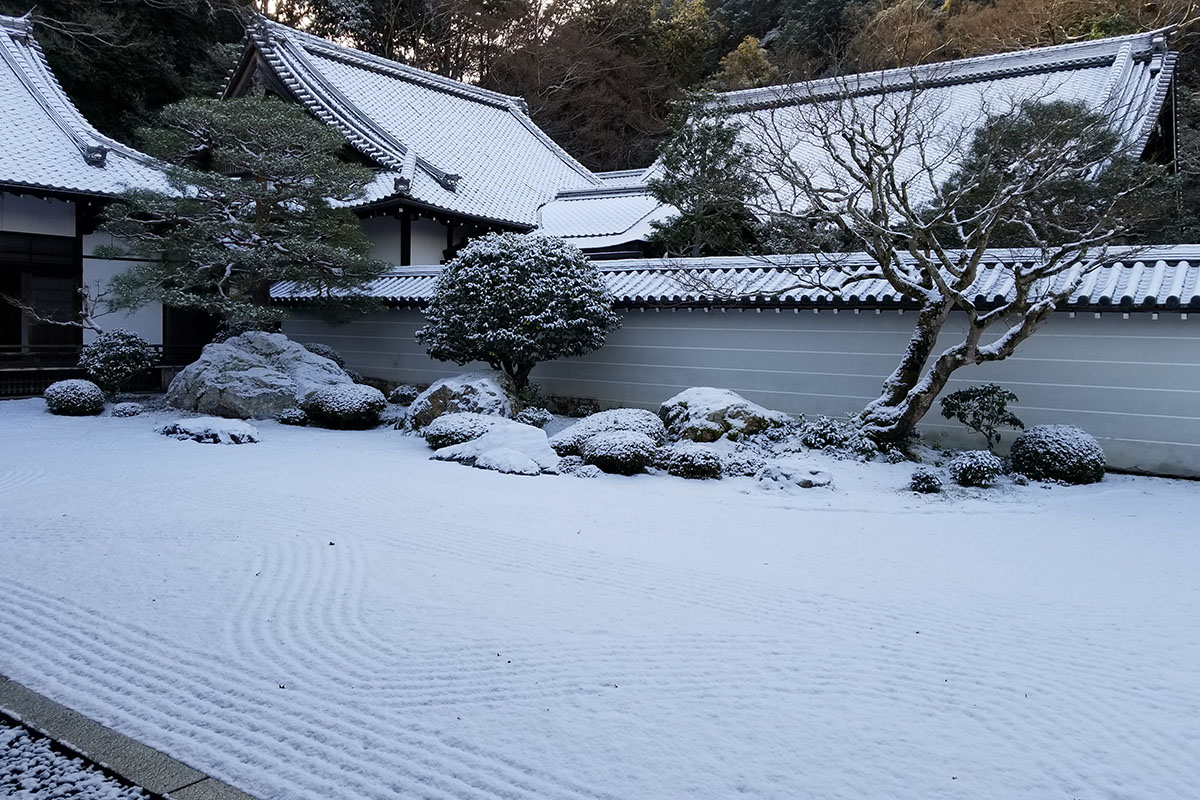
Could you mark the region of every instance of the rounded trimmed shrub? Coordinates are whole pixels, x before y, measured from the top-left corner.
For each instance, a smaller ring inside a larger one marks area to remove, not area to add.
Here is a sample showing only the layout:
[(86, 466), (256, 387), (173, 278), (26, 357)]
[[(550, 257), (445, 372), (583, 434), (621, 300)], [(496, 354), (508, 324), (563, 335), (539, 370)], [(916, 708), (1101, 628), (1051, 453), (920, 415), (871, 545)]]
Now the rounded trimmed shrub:
[(518, 422), (539, 428), (543, 428), (553, 420), (553, 415), (548, 410), (538, 407), (528, 407), (518, 412), (514, 418)]
[(303, 347), (311, 353), (328, 359), (336, 363), (339, 368), (345, 369), (346, 362), (339, 352), (330, 346), (323, 343), (315, 342), (313, 343), (302, 343)]
[(109, 414), (113, 417), (117, 417), (124, 418), (137, 416), (145, 412), (145, 408), (142, 404), (134, 402), (122, 402), (113, 406)]
[(621, 430), (598, 433), (584, 441), (581, 453), (585, 463), (593, 465), (605, 472), (624, 475), (633, 475), (644, 471), (654, 460), (658, 446), (650, 436), (636, 431)]
[(1040, 425), (1029, 429), (1017, 437), (1010, 450), (1010, 457), (1014, 471), (1034, 480), (1054, 480), (1069, 484), (1089, 484), (1102, 480), (1106, 467), (1106, 459), (1102, 447), (1094, 437), (1074, 425)]
[(452, 412), (438, 417), (420, 430), (420, 434), (434, 450), (475, 440), (481, 437), (497, 425), (506, 422), (504, 418), (493, 415), (488, 415), (471, 412)]
[(981, 450), (961, 452), (951, 460), (947, 466), (948, 471), (951, 477), (958, 485), (966, 487), (986, 487), (991, 485), (999, 475), (1003, 473), (1003, 464), (1001, 460), (990, 452)]
[(550, 439), (550, 444), (559, 455), (582, 455), (582, 448), (586, 441), (601, 433), (624, 431), (641, 433), (651, 439), (655, 445), (662, 445), (666, 439), (666, 427), (656, 413), (643, 409), (620, 408), (596, 413), (583, 419), (560, 432)]
[(48, 409), (52, 414), (71, 416), (89, 416), (101, 414), (105, 405), (105, 396), (101, 388), (91, 381), (80, 379), (70, 379), (52, 383), (43, 394)]
[(388, 402), (393, 404), (405, 406), (411, 405), (421, 393), (421, 390), (411, 385), (403, 384), (394, 388), (388, 395)]
[(152, 368), (154, 364), (154, 352), (149, 342), (136, 333), (121, 329), (100, 333), (95, 341), (83, 347), (80, 352), (79, 365), (93, 382), (107, 392), (118, 392), (129, 380)]
[(927, 494), (939, 493), (942, 489), (942, 480), (937, 470), (929, 467), (918, 467), (912, 474), (908, 487), (912, 492)]
[(281, 412), (276, 419), (280, 424), (294, 426), (306, 426), (309, 422), (308, 416), (304, 411), (299, 408), (290, 408)]
[(324, 427), (336, 429), (367, 429), (377, 426), (387, 404), (384, 395), (378, 389), (360, 384), (340, 384), (319, 389), (308, 395), (300, 405), (312, 423)]
[(750, 452), (737, 452), (722, 456), (722, 473), (727, 476), (755, 477), (766, 465), (765, 459), (760, 456)]
[(721, 456), (711, 449), (695, 444), (682, 443), (658, 449), (655, 465), (675, 476), (690, 479), (719, 479), (722, 475), (723, 465)]

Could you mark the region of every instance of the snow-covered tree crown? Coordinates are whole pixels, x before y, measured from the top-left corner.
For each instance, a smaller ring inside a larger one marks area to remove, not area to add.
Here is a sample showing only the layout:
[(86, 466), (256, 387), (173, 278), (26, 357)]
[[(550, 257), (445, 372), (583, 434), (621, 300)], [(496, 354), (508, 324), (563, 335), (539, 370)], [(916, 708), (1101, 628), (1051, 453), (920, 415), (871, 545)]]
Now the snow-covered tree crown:
[(582, 355), (601, 346), (608, 332), (619, 325), (619, 318), (612, 310), (612, 297), (594, 265), (574, 246), (552, 237), (506, 233), (490, 234), (472, 242), (442, 271), (434, 299), (426, 310), (427, 325), (418, 331), (417, 338), (434, 358), (462, 364), (480, 360), (508, 374), (522, 388), (535, 364), (561, 357)]

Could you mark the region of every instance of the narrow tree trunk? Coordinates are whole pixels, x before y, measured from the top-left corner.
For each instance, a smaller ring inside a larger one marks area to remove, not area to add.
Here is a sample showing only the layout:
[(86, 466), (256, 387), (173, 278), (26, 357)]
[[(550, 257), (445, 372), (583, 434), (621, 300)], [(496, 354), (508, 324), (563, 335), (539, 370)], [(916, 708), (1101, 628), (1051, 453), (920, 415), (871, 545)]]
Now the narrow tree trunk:
[(938, 336), (948, 317), (951, 309), (950, 303), (946, 302), (926, 307), (920, 312), (907, 348), (897, 367), (884, 382), (880, 396), (864, 409), (861, 416), (865, 432), (877, 441), (898, 441), (911, 433), (911, 429), (897, 434), (896, 430), (902, 419), (911, 415), (907, 407), (914, 388), (922, 381), (926, 367), (936, 345)]

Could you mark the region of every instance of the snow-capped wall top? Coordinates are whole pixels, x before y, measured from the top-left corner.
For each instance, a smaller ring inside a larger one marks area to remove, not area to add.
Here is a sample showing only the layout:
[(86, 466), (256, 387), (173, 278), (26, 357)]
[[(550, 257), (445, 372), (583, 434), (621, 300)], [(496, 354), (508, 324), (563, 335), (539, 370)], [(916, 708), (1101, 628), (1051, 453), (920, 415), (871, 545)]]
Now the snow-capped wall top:
[(86, 120), (62, 90), (33, 34), (35, 23), (28, 17), (0, 16), (0, 130), (0, 187), (39, 189), (80, 194), (110, 196), (132, 187), (168, 191), (166, 179), (150, 157), (100, 133)]
[(536, 209), (563, 188), (597, 186), (601, 182), (534, 125), (522, 99), (472, 86), (321, 39), (260, 17), (247, 30), (247, 46), (224, 94), (229, 97), (247, 91), (256, 69), (267, 69), (278, 83), (318, 118), (342, 132), (350, 143), (382, 168), (360, 203), (369, 204), (408, 199), (445, 211), (528, 228), (536, 223)]
[[(893, 308), (913, 305), (882, 279), (855, 282), (841, 295), (812, 286), (829, 285), (875, 263), (863, 254), (845, 254), (832, 261), (830, 256), (719, 257), (688, 259), (627, 259), (595, 262), (619, 306), (831, 308)], [(1112, 250), (1106, 263), (1084, 275), (1077, 289), (1060, 308), (1154, 310), (1200, 308), (1200, 245), (1181, 245), (1143, 250)], [(423, 305), (433, 296), (441, 267), (396, 267), (366, 287), (367, 294), (397, 305)], [(1012, 289), (1010, 271), (999, 267), (1003, 265), (1036, 263), (1039, 252), (1007, 249), (990, 251), (970, 292), (984, 304), (1006, 297)], [(278, 301), (300, 301), (314, 296), (314, 292), (293, 282), (275, 284), (271, 296)], [(1075, 275), (1061, 275), (1056, 282), (1072, 279)]]

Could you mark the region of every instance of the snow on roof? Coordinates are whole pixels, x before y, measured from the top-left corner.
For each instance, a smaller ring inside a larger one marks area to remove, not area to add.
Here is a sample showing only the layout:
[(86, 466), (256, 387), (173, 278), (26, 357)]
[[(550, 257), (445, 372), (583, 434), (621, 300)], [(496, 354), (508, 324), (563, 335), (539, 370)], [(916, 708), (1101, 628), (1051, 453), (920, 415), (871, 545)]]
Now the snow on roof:
[(0, 16), (0, 96), (4, 110), (0, 117), (0, 187), (35, 189), (106, 196), (115, 195), (130, 187), (169, 191), (166, 179), (150, 157), (98, 132), (79, 112), (61, 88), (33, 34), (33, 21), (28, 17)]
[[(919, 100), (936, 113), (935, 125), (977, 126), (982, 119), (981, 107), (996, 112), (1025, 100), (1074, 100), (1107, 113), (1133, 153), (1142, 153), (1146, 147), (1167, 98), (1177, 56), (1168, 51), (1165, 30), (843, 77), (725, 93), (718, 98), (742, 125), (751, 144), (760, 131), (789, 138), (792, 157), (815, 173), (831, 167), (821, 141), (801, 125), (789, 124), (789, 115), (799, 115), (819, 104), (856, 103), (869, 115), (872, 105), (898, 93), (919, 93)], [(660, 168), (656, 162), (635, 181), (644, 187), (640, 195), (623, 179), (627, 192), (619, 202), (613, 194), (563, 192), (541, 209), (539, 231), (569, 239), (585, 249), (645, 240), (651, 231), (646, 219), (664, 219), (675, 213), (672, 208), (655, 204), (644, 189), (645, 180)], [(951, 158), (942, 163), (947, 173), (932, 176), (937, 183), (947, 179), (954, 163)]]
[[(716, 257), (689, 259), (629, 259), (600, 261), (596, 263), (618, 305), (804, 307), (899, 307), (913, 305), (882, 279), (853, 283), (845, 294), (837, 296), (825, 290), (809, 288), (819, 281), (824, 286), (875, 263), (862, 253), (831, 256)], [(1109, 263), (1090, 272), (1062, 307), (1144, 310), (1200, 308), (1200, 245), (1181, 245), (1148, 249), (1112, 249)], [(422, 305), (434, 295), (441, 266), (396, 267), (365, 286), (365, 293), (395, 305)], [(1011, 274), (997, 265), (1037, 262), (1040, 251), (1003, 249), (989, 252), (971, 291), (983, 305), (1007, 296), (1012, 291)], [(292, 281), (274, 285), (271, 296), (278, 301), (299, 301), (316, 296), (314, 291)], [(1054, 279), (1059, 285), (1069, 277), (1064, 275)]]
[[(368, 186), (363, 205), (405, 198), (440, 210), (520, 226), (536, 225), (538, 207), (564, 188), (598, 186), (601, 182), (532, 123), (523, 100), (476, 87), (355, 50), (259, 17), (248, 29), (249, 45), (234, 77), (253, 66), (255, 49), (286, 88), (316, 117), (338, 129), (354, 147), (382, 167), (373, 183)], [(237, 92), (236, 81), (232, 80), (225, 94)]]

